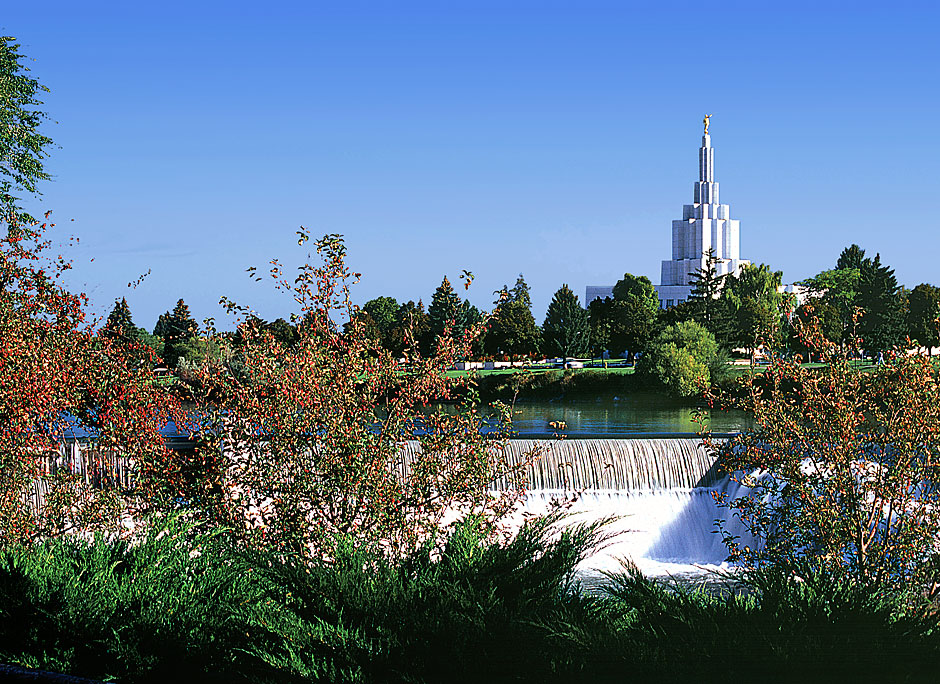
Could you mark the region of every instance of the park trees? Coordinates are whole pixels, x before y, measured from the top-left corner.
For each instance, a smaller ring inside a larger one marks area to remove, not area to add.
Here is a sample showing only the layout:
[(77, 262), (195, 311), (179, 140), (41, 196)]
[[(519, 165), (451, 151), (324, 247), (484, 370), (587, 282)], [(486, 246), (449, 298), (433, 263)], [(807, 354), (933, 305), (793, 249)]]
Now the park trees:
[(787, 343), (789, 348), (802, 354), (805, 361), (812, 361), (812, 355), (820, 357), (830, 345), (841, 343), (844, 331), (840, 311), (831, 302), (819, 297), (809, 299), (797, 308), (787, 325), (788, 337)]
[(699, 323), (717, 337), (722, 326), (722, 304), (719, 298), (726, 276), (719, 276), (717, 272), (717, 266), (720, 260), (715, 256), (714, 248), (710, 247), (705, 253), (705, 265), (693, 274), (689, 283), (692, 287), (688, 300), (691, 311), (692, 319)]
[(410, 345), (417, 344), (422, 348), (427, 348), (427, 340), (430, 335), (430, 325), (428, 315), (421, 300), (416, 303), (411, 300), (399, 306), (395, 316), (394, 324), (389, 333), (387, 349), (399, 358), (409, 350), (414, 351)]
[(428, 310), (429, 338), (430, 345), (428, 349), (429, 352), (436, 349), (439, 341), (445, 337), (454, 337), (461, 330), (461, 300), (453, 288), (448, 278), (444, 276), (442, 283), (434, 292)]
[(778, 291), (782, 277), (782, 271), (773, 271), (765, 264), (757, 265), (749, 264), (739, 274), (728, 276), (721, 297), (728, 323), (728, 341), (731, 346), (739, 346), (748, 350), (753, 365), (755, 352), (762, 344), (775, 342), (779, 330), (783, 297)]
[(881, 263), (880, 254), (876, 254), (874, 260), (867, 259), (861, 264), (856, 303), (864, 312), (858, 326), (858, 331), (863, 341), (863, 348), (870, 353), (887, 351), (900, 345), (906, 334), (904, 316), (904, 302), (902, 289), (899, 285), (892, 269)]
[(40, 131), (41, 123), (49, 118), (40, 108), (43, 103), (39, 98), (49, 90), (29, 74), (29, 70), (14, 38), (0, 35), (0, 219), (8, 228), (27, 229), (35, 220), (19, 207), (22, 193), (37, 194), (39, 182), (50, 177), (42, 165), (53, 140)]
[(528, 284), (520, 274), (513, 288), (504, 287), (497, 293), (498, 297), (490, 324), (484, 339), (484, 350), (490, 354), (506, 354), (517, 357), (527, 357), (539, 353), (541, 335), (531, 310), (531, 298)]
[(659, 302), (652, 284), (646, 276), (637, 276), (627, 273), (613, 288), (613, 298), (597, 299), (588, 305), (592, 349), (599, 353), (606, 349), (617, 357), (628, 351), (634, 354), (643, 350), (654, 332), (659, 311)]
[(622, 352), (628, 350), (634, 353), (644, 350), (654, 331), (659, 309), (659, 301), (651, 281), (646, 276), (637, 276), (627, 273), (613, 288), (614, 304), (611, 308), (611, 350)]
[(587, 312), (579, 303), (577, 296), (565, 283), (554, 295), (549, 305), (542, 328), (545, 353), (556, 354), (565, 359), (587, 355), (589, 350), (590, 338), (590, 329)]
[(912, 340), (916, 340), (919, 345), (927, 348), (931, 356), (933, 347), (940, 345), (940, 288), (923, 282), (911, 290), (908, 297), (907, 326), (908, 335)]
[(163, 339), (163, 360), (171, 368), (175, 368), (180, 357), (186, 357), (187, 353), (192, 354), (195, 350), (196, 345), (194, 341), (197, 335), (198, 327), (183, 299), (179, 299), (172, 311), (161, 314), (155, 327), (153, 334)]

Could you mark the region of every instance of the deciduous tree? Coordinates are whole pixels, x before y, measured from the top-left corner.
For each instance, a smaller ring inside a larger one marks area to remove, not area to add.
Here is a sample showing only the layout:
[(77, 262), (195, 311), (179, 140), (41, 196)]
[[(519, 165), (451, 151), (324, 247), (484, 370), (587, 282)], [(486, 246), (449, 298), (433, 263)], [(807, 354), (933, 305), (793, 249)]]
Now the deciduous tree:
[(908, 298), (907, 327), (910, 338), (917, 341), (919, 345), (926, 347), (932, 356), (932, 347), (940, 345), (940, 288), (924, 283), (915, 287), (910, 293)]
[(6, 223), (8, 228), (26, 228), (35, 220), (18, 205), (23, 193), (34, 194), (38, 192), (38, 182), (50, 178), (43, 165), (52, 140), (40, 131), (41, 123), (49, 118), (41, 108), (43, 102), (38, 98), (49, 89), (29, 74), (30, 70), (25, 63), (26, 58), (19, 52), (19, 46), (13, 37), (0, 36), (0, 222)]

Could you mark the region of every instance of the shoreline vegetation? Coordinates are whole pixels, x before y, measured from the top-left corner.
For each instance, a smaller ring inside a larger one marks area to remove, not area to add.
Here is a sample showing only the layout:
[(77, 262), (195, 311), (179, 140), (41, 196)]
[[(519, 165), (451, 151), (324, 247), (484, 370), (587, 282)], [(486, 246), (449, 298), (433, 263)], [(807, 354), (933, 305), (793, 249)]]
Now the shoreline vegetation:
[(936, 616), (904, 608), (905, 597), (807, 569), (797, 583), (790, 574), (772, 570), (753, 572), (733, 591), (648, 579), (629, 567), (609, 577), (603, 589), (581, 592), (574, 574), (575, 564), (604, 539), (603, 526), (576, 526), (557, 533), (557, 517), (532, 521), (507, 543), (493, 543), (472, 518), (455, 525), (440, 539), (395, 562), (342, 543), (331, 558), (314, 562), (278, 551), (243, 548), (221, 529), (205, 531), (182, 516), (169, 516), (135, 542), (60, 538), (0, 553), (0, 662), (118, 682), (202, 681), (207, 682), (555, 682), (700, 682), (933, 681), (940, 645)]

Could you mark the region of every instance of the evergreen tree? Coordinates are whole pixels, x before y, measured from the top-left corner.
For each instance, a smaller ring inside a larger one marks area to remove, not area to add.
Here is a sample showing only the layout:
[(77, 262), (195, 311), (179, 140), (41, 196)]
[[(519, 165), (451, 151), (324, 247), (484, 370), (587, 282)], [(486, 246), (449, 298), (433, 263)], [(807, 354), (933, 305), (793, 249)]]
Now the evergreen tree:
[(908, 335), (920, 345), (926, 347), (931, 356), (933, 347), (940, 345), (940, 288), (924, 283), (916, 286), (910, 293), (908, 300), (907, 325)]
[(582, 308), (576, 295), (565, 283), (554, 295), (548, 309), (542, 329), (546, 353), (559, 355), (565, 359), (584, 356), (589, 352), (590, 332), (587, 309)]
[(179, 358), (192, 348), (191, 340), (195, 339), (198, 327), (183, 299), (179, 299), (172, 312), (167, 312), (160, 317), (154, 331), (154, 335), (160, 335), (164, 341), (164, 351), (163, 358), (170, 368), (176, 367)]
[(862, 263), (858, 287), (857, 305), (863, 309), (864, 313), (858, 327), (864, 349), (871, 354), (886, 351), (900, 345), (906, 333), (904, 315), (902, 293), (893, 270), (881, 262), (879, 253), (873, 260), (867, 259)]
[(526, 307), (531, 312), (532, 303), (531, 299), (530, 288), (524, 279), (523, 274), (520, 273), (514, 286), (509, 292), (512, 301), (520, 304)]
[(865, 258), (865, 251), (856, 244), (853, 244), (843, 250), (838, 258), (836, 268), (837, 270), (854, 269), (860, 269), (865, 261), (870, 261)]
[(124, 297), (119, 300), (115, 300), (115, 304), (106, 322), (102, 333), (106, 336), (127, 341), (135, 341), (138, 337), (138, 328), (134, 325), (129, 307)]
[(434, 293), (428, 311), (429, 332), (431, 341), (431, 351), (436, 348), (439, 339), (445, 336), (457, 337), (462, 333), (461, 318), (461, 300), (452, 287), (446, 275), (441, 284)]
[(717, 274), (717, 266), (720, 261), (716, 256), (713, 248), (709, 248), (705, 253), (706, 262), (704, 267), (696, 270), (689, 280), (692, 290), (688, 300), (692, 308), (694, 320), (703, 326), (714, 335), (718, 334), (721, 304), (719, 298), (726, 276)]

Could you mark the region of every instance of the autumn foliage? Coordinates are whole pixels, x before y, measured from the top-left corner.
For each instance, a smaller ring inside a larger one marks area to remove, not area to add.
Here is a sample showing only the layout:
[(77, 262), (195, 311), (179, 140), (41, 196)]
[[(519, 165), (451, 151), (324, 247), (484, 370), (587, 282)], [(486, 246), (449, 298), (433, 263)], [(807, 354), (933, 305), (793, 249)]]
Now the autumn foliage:
[(755, 427), (716, 447), (723, 466), (747, 488), (724, 501), (759, 541), (753, 547), (725, 533), (732, 557), (750, 567), (772, 564), (800, 574), (802, 569), (849, 576), (867, 584), (936, 588), (940, 568), (937, 541), (940, 530), (940, 394), (935, 367), (927, 357), (902, 355), (872, 369), (859, 370), (836, 346), (826, 342), (810, 322), (806, 326), (807, 346), (817, 349), (830, 361), (825, 368), (811, 369), (792, 361), (776, 359), (765, 373), (745, 377), (733, 404), (753, 412)]
[[(357, 278), (345, 265), (345, 248), (339, 236), (326, 236), (314, 244), (321, 263), (302, 265), (294, 278), (287, 275), (278, 261), (271, 262), (268, 277), (298, 306), (293, 318), (296, 336), (281, 340), (255, 322), (247, 308), (224, 301), (241, 320), (238, 347), (193, 369), (183, 385), (192, 408), (188, 425), (197, 441), (206, 485), (200, 504), (213, 521), (243, 532), (246, 541), (320, 557), (328, 556), (337, 544), (349, 543), (395, 555), (413, 549), (458, 515), (473, 512), (493, 522), (515, 501), (511, 492), (494, 496), (488, 489), (498, 476), (520, 485), (524, 463), (507, 463), (502, 447), (508, 415), (504, 414), (484, 434), (471, 386), (446, 378), (446, 370), (466, 355), (480, 325), (455, 338), (445, 334), (438, 339), (436, 355), (422, 357), (413, 334), (407, 332), (403, 360), (397, 359), (374, 339), (349, 299), (348, 285)], [(210, 331), (222, 347), (226, 337)], [(451, 401), (451, 410), (443, 410), (437, 403)], [(301, 244), (308, 242), (306, 233), (299, 233)]]
[[(51, 243), (44, 236), (51, 224), (18, 226), (11, 217), (6, 235), (0, 239), (0, 492), (0, 545), (55, 535), (65, 531), (117, 528), (122, 517), (137, 514), (172, 496), (176, 475), (174, 461), (159, 431), (171, 415), (173, 398), (152, 383), (152, 363), (142, 362), (140, 354), (129, 354), (119, 341), (95, 334), (92, 323), (85, 318), (85, 297), (68, 292), (60, 280), (70, 264), (62, 257), (49, 258)], [(80, 435), (89, 456), (86, 464), (71, 463), (65, 441)], [(114, 471), (115, 457), (132, 463), (133, 476), (119, 484)]]

